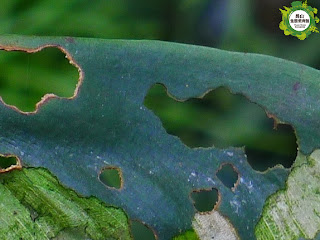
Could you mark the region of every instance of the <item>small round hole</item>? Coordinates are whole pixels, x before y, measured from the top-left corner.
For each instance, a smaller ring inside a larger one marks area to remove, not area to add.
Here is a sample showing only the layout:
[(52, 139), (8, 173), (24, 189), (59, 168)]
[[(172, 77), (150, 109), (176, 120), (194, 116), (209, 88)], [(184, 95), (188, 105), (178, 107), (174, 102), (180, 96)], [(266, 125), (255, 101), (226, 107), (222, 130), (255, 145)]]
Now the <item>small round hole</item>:
[(154, 233), (151, 228), (139, 221), (134, 220), (132, 221), (131, 222), (131, 233), (134, 240), (155, 240), (156, 238), (154, 234)]
[(231, 164), (223, 164), (220, 168), (216, 174), (220, 181), (227, 187), (233, 190), (234, 190), (239, 178), (239, 176), (237, 172)]
[(191, 193), (191, 197), (194, 203), (195, 208), (200, 212), (208, 212), (213, 210), (219, 199), (219, 194), (217, 189), (214, 188), (210, 190), (198, 190), (194, 191)]
[(108, 167), (103, 169), (99, 175), (99, 177), (100, 181), (108, 187), (117, 189), (121, 189), (122, 187), (122, 174), (120, 169), (115, 167)]

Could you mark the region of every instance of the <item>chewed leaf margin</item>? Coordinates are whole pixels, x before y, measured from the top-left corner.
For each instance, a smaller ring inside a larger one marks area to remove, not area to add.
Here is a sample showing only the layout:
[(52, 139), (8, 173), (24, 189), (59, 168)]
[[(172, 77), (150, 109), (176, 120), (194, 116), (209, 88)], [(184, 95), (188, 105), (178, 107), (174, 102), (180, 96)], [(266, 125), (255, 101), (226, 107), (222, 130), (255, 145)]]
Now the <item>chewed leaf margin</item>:
[[(155, 229), (159, 239), (167, 239), (191, 228), (191, 224), (195, 211), (189, 198), (189, 193), (195, 189), (217, 188), (222, 196), (218, 211), (229, 219), (241, 238), (254, 239), (254, 227), (260, 216), (265, 199), (274, 192), (283, 187), (289, 171), (280, 167), (276, 167), (264, 173), (259, 173), (251, 169), (242, 148), (214, 149), (191, 149), (185, 146), (176, 138), (166, 133), (157, 117), (143, 105), (143, 100), (150, 86), (157, 82), (164, 84), (175, 97), (185, 99), (198, 96), (207, 91), (224, 85), (234, 93), (240, 93), (247, 96), (252, 102), (259, 103), (268, 112), (283, 122), (290, 123), (297, 131), (300, 152), (308, 152), (320, 143), (316, 119), (319, 105), (310, 100), (310, 96), (316, 96), (315, 79), (319, 78), (319, 71), (297, 64), (270, 57), (252, 54), (233, 53), (203, 47), (153, 41), (128, 41), (85, 39), (78, 38), (71, 41), (65, 38), (0, 36), (0, 45), (34, 49), (46, 45), (52, 45), (64, 48), (83, 70), (83, 81), (77, 97), (71, 101), (56, 98), (49, 101), (35, 114), (20, 114), (4, 105), (0, 107), (0, 152), (11, 152), (21, 158), (29, 166), (47, 168), (65, 185), (85, 196), (93, 195), (107, 203), (123, 208), (132, 219), (138, 219)], [(98, 173), (102, 167), (108, 165), (119, 166), (127, 183), (120, 192), (107, 189), (98, 179)], [(226, 162), (233, 164), (239, 172), (241, 178), (234, 193), (216, 178), (215, 173), (221, 164)], [(301, 84), (299, 89), (292, 88), (298, 80)]]
[[(82, 70), (72, 57), (69, 52), (62, 47), (58, 45), (51, 44), (45, 45), (40, 46), (36, 48), (26, 48), (13, 46), (3, 45), (0, 44), (0, 50), (11, 51), (21, 51), (29, 53), (35, 53), (40, 51), (46, 48), (56, 48), (58, 49), (66, 55), (64, 56), (68, 59), (70, 64), (77, 68), (79, 75), (78, 83), (76, 85), (73, 96), (65, 98), (70, 100), (75, 99), (78, 93), (84, 77), (84, 74)], [(60, 98), (60, 97), (56, 95), (51, 93), (46, 93), (41, 99), (37, 104), (36, 102), (36, 107), (34, 111), (30, 112), (26, 112), (22, 111), (18, 108), (16, 106), (5, 103), (5, 102), (0, 95), (0, 102), (6, 106), (20, 113), (25, 114), (36, 114), (41, 106), (47, 102), (54, 98)]]

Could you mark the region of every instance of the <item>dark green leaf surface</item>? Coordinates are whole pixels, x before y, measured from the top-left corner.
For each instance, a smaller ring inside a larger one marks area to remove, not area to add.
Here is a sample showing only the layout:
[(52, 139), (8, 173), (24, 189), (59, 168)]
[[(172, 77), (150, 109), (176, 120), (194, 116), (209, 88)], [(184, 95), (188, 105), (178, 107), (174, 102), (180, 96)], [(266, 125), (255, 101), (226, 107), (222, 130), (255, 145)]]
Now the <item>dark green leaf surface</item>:
[[(9, 153), (18, 155), (25, 165), (48, 168), (65, 185), (86, 196), (93, 195), (109, 204), (121, 207), (127, 212), (130, 218), (141, 220), (153, 228), (160, 239), (168, 239), (182, 231), (190, 229), (195, 210), (189, 197), (191, 190), (216, 187), (220, 192), (221, 200), (218, 210), (230, 220), (242, 239), (254, 239), (254, 228), (259, 218), (266, 198), (283, 186), (288, 173), (285, 169), (278, 167), (265, 173), (254, 172), (247, 162), (243, 148), (214, 149), (189, 149), (177, 138), (167, 134), (159, 119), (142, 104), (149, 88), (156, 83), (163, 83), (168, 89), (169, 93), (179, 99), (201, 96), (209, 90), (221, 86), (226, 86), (234, 93), (242, 93), (282, 121), (294, 125), (299, 139), (299, 150), (307, 154), (320, 145), (319, 119), (320, 107), (319, 101), (320, 74), (317, 70), (298, 64), (266, 56), (228, 52), (202, 47), (153, 41), (134, 41), (3, 36), (0, 39), (1, 48), (24, 48), (33, 49), (46, 45), (63, 47), (83, 71), (84, 78), (77, 97), (72, 100), (55, 98), (47, 101), (36, 114), (22, 114), (2, 104), (0, 108), (0, 153)], [(108, 166), (115, 166), (121, 168), (123, 179), (123, 186), (122, 190), (108, 189), (97, 179), (101, 169)], [(240, 181), (234, 193), (222, 184), (215, 175), (221, 163), (234, 164), (240, 175)]]

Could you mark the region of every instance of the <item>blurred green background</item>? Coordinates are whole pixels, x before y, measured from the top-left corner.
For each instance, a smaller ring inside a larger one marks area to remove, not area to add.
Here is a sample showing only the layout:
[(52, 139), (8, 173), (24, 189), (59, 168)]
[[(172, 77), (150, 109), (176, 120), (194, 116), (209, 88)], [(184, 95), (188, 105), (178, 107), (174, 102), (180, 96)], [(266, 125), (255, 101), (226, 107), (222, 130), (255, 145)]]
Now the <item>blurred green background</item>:
[[(279, 9), (290, 5), (291, 1), (283, 0), (136, 0), (54, 0), (2, 0), (0, 6), (0, 34), (14, 34), (87, 37), (117, 39), (154, 39), (200, 45), (235, 51), (266, 54), (305, 64), (320, 69), (320, 34), (313, 34), (304, 41), (283, 34), (279, 27), (281, 16)], [(154, 111), (170, 134), (179, 136), (184, 143), (191, 147), (204, 147), (215, 146), (221, 148), (246, 146), (246, 152), (249, 162), (255, 169), (263, 171), (279, 162), (289, 168), (296, 155), (297, 144), (293, 130), (290, 126), (278, 126), (278, 130), (273, 130), (273, 121), (267, 118), (262, 109), (241, 96), (232, 95), (227, 89), (220, 88), (211, 92), (202, 99), (192, 99), (182, 103), (169, 98), (163, 85), (154, 85), (145, 100), (145, 105)], [(33, 111), (37, 103), (45, 93), (54, 93), (63, 97), (72, 97), (78, 76), (77, 70), (70, 65), (61, 52), (56, 49), (46, 49), (39, 53), (31, 54), (0, 51), (0, 94), (6, 103), (18, 106), (22, 111)], [(320, 1), (309, 0), (307, 4), (320, 9)]]

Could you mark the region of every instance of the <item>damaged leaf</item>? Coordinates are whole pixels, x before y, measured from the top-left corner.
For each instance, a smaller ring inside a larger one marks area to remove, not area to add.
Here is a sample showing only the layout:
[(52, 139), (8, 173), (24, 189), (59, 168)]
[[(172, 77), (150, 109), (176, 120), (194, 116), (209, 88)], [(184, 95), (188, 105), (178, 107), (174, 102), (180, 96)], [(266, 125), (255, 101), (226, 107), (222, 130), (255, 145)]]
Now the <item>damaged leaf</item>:
[[(278, 121), (289, 123), (295, 128), (299, 142), (299, 150), (306, 155), (320, 145), (320, 136), (318, 116), (320, 111), (319, 82), (320, 75), (319, 71), (303, 65), (267, 56), (229, 52), (203, 47), (153, 41), (132, 41), (91, 39), (38, 37), (0, 36), (0, 49), (13, 50), (37, 51), (45, 47), (58, 47), (66, 52), (68, 57), (81, 71), (79, 89), (74, 99), (67, 99), (51, 96), (40, 105), (36, 113), (24, 114), (3, 104), (0, 105), (0, 153), (17, 155), (25, 166), (44, 167), (57, 177), (61, 183), (84, 196), (95, 196), (106, 203), (123, 208), (130, 218), (139, 220), (153, 229), (159, 239), (169, 239), (191, 228), (196, 211), (190, 198), (190, 192), (215, 188), (219, 191), (219, 201), (216, 210), (226, 218), (235, 229), (241, 239), (255, 239), (254, 228), (260, 217), (266, 198), (284, 186), (289, 170), (279, 166), (262, 173), (253, 170), (247, 162), (246, 156), (243, 148), (188, 148), (176, 137), (167, 134), (160, 121), (143, 103), (149, 88), (156, 83), (164, 84), (171, 95), (180, 100), (201, 96), (209, 90), (222, 86), (229, 88), (232, 92), (245, 95), (250, 100), (260, 105), (272, 116), (276, 116)], [(224, 163), (232, 164), (238, 171), (240, 177), (237, 186), (232, 190), (224, 185), (215, 175), (219, 168)], [(121, 170), (122, 189), (107, 188), (99, 179), (100, 170), (110, 167)]]

